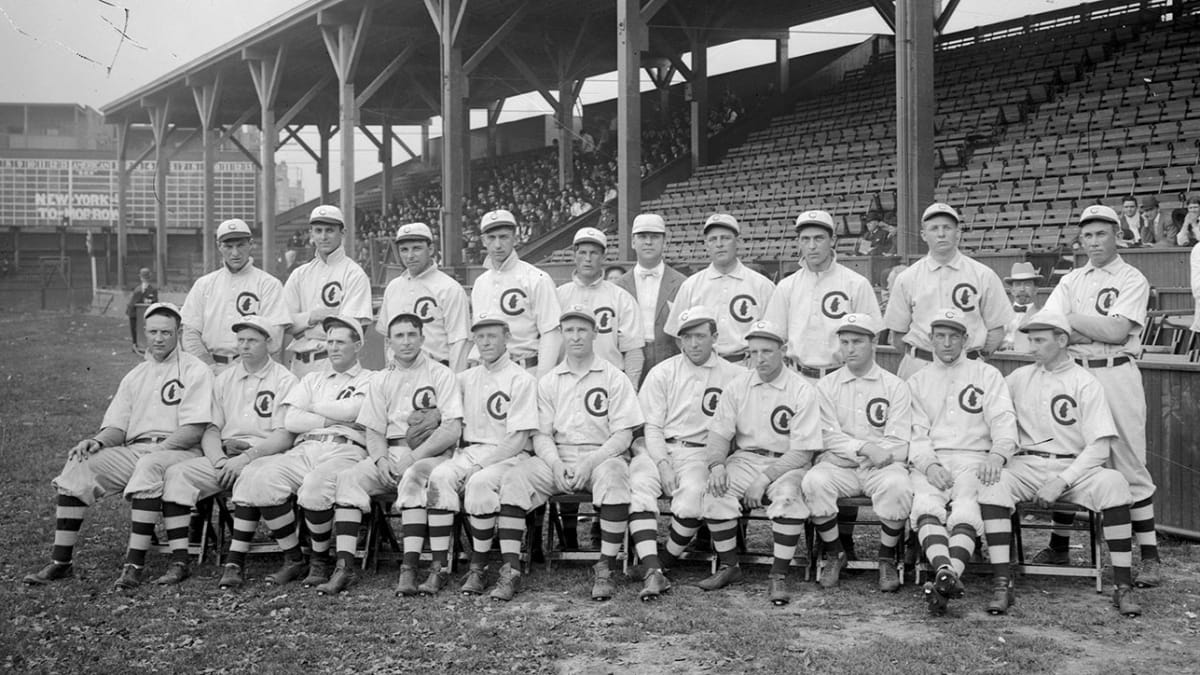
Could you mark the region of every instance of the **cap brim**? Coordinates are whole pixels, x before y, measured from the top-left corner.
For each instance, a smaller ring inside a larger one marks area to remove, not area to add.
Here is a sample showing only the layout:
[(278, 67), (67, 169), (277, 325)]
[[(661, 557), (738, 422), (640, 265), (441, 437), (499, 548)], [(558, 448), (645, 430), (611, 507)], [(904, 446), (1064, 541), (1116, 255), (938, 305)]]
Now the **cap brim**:
[(580, 240), (573, 242), (573, 246), (578, 246), (582, 244), (593, 244), (599, 246), (603, 249), (607, 248), (606, 244), (593, 239), (580, 239)]
[(834, 235), (834, 229), (831, 225), (818, 221), (803, 221), (796, 224), (794, 228), (797, 232), (806, 227), (816, 227), (824, 230)]
[(493, 326), (508, 327), (508, 323), (503, 320), (498, 318), (489, 318), (480, 320), (472, 324), (470, 330), (473, 331), (486, 327)]
[(873, 337), (877, 336), (876, 332), (863, 326), (844, 326), (837, 329), (835, 333), (855, 333)]
[(270, 332), (263, 327), (253, 323), (243, 322), (237, 322), (232, 325), (231, 330), (235, 333), (247, 328), (253, 329), (259, 332), (269, 339), (271, 336)]
[(595, 317), (590, 314), (579, 312), (566, 312), (560, 316), (560, 323), (564, 322), (570, 319), (578, 319), (586, 321), (590, 323), (594, 326), (596, 325)]
[(681, 334), (691, 328), (711, 322), (715, 323), (715, 320), (708, 318), (699, 318), (697, 319), (692, 319), (682, 323), (678, 328), (678, 333)]
[(1018, 330), (1023, 333), (1027, 333), (1035, 331), (1048, 330), (1052, 330), (1066, 332), (1070, 332), (1060, 326), (1043, 322), (1032, 322), (1022, 326), (1020, 326)]
[(423, 235), (404, 235), (394, 239), (395, 243), (399, 243), (405, 241), (422, 241), (428, 243), (432, 243), (432, 239), (428, 238)]
[(784, 341), (782, 337), (771, 333), (752, 331), (745, 335), (745, 339), (748, 340), (752, 338), (767, 339), (774, 341), (780, 344), (784, 344)]
[(361, 328), (357, 323), (351, 323), (351, 321), (337, 317), (328, 317), (322, 321), (322, 328), (327, 332), (331, 327), (344, 327), (349, 329), (362, 339), (363, 335)]
[(968, 332), (966, 326), (957, 322), (949, 321), (942, 319), (944, 320), (936, 320), (930, 323), (930, 327), (931, 329), (939, 327), (955, 329), (964, 333)]
[(1019, 281), (1032, 280), (1036, 280), (1040, 279), (1040, 275), (1015, 275), (1017, 276), (1005, 277), (1004, 280), (1006, 282)]

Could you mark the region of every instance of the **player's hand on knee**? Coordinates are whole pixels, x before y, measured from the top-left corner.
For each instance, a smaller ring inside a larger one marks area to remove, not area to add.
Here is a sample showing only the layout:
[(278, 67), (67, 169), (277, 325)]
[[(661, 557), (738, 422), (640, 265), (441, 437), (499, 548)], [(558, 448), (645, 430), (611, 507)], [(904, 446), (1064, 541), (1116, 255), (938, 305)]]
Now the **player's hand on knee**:
[(866, 466), (870, 468), (881, 468), (886, 466), (892, 462), (892, 455), (891, 451), (871, 442), (866, 442), (857, 454), (863, 459)]
[(393, 481), (398, 481), (407, 470), (413, 465), (415, 461), (410, 453), (400, 458), (393, 459), (390, 464), (390, 472), (387, 476)]
[(558, 490), (565, 492), (573, 491), (573, 484), (574, 472), (561, 461), (557, 461), (552, 467), (552, 471), (555, 484)]
[(677, 477), (672, 467), (669, 459), (659, 460), (658, 469), (662, 493), (666, 495), (673, 495), (677, 487)]
[(947, 490), (951, 488), (954, 482), (952, 474), (946, 468), (940, 464), (935, 464), (930, 466), (926, 473), (926, 476), (932, 485), (939, 490)]
[(1056, 477), (1045, 484), (1036, 494), (1036, 500), (1040, 507), (1050, 507), (1060, 498), (1067, 488), (1066, 482), (1061, 478)]
[(758, 508), (763, 505), (762, 497), (769, 483), (768, 478), (764, 475), (759, 475), (748, 487), (743, 497), (743, 502), (747, 508), (753, 509)]
[(717, 464), (710, 469), (708, 485), (709, 492), (716, 497), (723, 497), (728, 487), (728, 479), (726, 470), (724, 464)]
[(68, 451), (68, 460), (72, 461), (83, 460), (100, 450), (101, 446), (100, 442), (92, 438), (88, 438), (79, 442)]
[(983, 463), (977, 468), (977, 475), (980, 481), (984, 485), (990, 485), (994, 484), (1000, 479), (1001, 473), (1001, 469), (1005, 462), (1004, 458), (999, 455), (993, 454), (989, 454)]

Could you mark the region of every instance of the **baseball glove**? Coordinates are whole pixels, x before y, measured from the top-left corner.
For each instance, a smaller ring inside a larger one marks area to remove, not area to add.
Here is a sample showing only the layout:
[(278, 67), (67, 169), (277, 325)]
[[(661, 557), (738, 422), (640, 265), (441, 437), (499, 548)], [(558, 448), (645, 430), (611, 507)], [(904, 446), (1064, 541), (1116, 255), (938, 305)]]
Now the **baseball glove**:
[(427, 440), (438, 427), (441, 421), (440, 411), (436, 408), (413, 410), (408, 419), (408, 428), (406, 436), (409, 449), (415, 449)]

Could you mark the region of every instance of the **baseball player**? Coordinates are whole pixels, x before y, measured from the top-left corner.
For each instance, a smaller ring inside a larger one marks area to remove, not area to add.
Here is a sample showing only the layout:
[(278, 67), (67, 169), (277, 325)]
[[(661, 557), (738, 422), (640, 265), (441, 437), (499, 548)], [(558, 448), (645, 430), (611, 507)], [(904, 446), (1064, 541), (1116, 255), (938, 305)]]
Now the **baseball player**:
[(1001, 473), (998, 482), (982, 485), (978, 495), (987, 538), (989, 557), (995, 573), (993, 597), (987, 608), (990, 614), (1005, 614), (1015, 598), (1010, 562), (1011, 514), (1016, 502), (1034, 500), (1044, 508), (1063, 500), (1101, 513), (1115, 584), (1113, 602), (1123, 616), (1138, 616), (1142, 612), (1133, 596), (1130, 487), (1120, 472), (1103, 467), (1118, 435), (1102, 386), (1094, 376), (1073, 361), (1067, 347), (1074, 326), (1064, 314), (1046, 308), (1020, 329), (1027, 333), (1036, 363), (1019, 368), (1006, 378), (1013, 398), (1018, 428), (1018, 449), (1006, 464), (1002, 455), (988, 453), (988, 471)]
[[(1140, 271), (1125, 262), (1117, 252), (1118, 217), (1110, 207), (1095, 205), (1085, 208), (1080, 217), (1080, 238), (1089, 262), (1067, 274), (1057, 285), (1047, 301), (1045, 309), (1066, 315), (1072, 327), (1070, 355), (1094, 376), (1102, 386), (1118, 432), (1112, 443), (1111, 465), (1126, 478), (1134, 499), (1131, 509), (1133, 528), (1140, 551), (1141, 563), (1135, 576), (1136, 584), (1141, 587), (1154, 587), (1162, 582), (1155, 526), (1153, 496), (1156, 488), (1146, 465), (1146, 400), (1141, 376), (1136, 361), (1142, 350), (1140, 332), (1146, 321), (1149, 293), (1149, 283)], [(1066, 563), (1069, 538), (1064, 531), (1052, 534), (1049, 550), (1038, 554), (1041, 561), (1062, 564)], [(1069, 522), (1071, 518), (1059, 516), (1058, 520)]]
[(557, 287), (557, 297), (562, 307), (582, 305), (596, 317), (598, 334), (594, 347), (596, 355), (623, 369), (632, 382), (640, 382), (644, 360), (643, 348), (645, 343), (640, 309), (632, 295), (603, 278), (603, 262), (607, 244), (605, 234), (596, 228), (586, 227), (576, 232), (573, 241), (575, 261), (575, 271), (571, 281)]
[(406, 269), (386, 286), (375, 329), (386, 338), (387, 322), (393, 317), (401, 313), (416, 314), (425, 322), (424, 350), (434, 360), (449, 366), (454, 372), (461, 372), (465, 367), (469, 349), (468, 336), (469, 311), (467, 294), (458, 282), (439, 269), (434, 259), (433, 234), (426, 224), (417, 222), (399, 226), (395, 239), (400, 258)]
[(1021, 353), (1028, 353), (1029, 349), (1025, 334), (1019, 331), (1019, 326), (1041, 309), (1037, 300), (1037, 283), (1042, 277), (1030, 261), (1013, 263), (1010, 275), (1003, 280), (1010, 286), (1015, 317), (1008, 325), (1001, 349)]
[[(171, 556), (167, 571), (154, 582), (160, 585), (178, 584), (190, 576), (188, 537), (191, 510), (197, 502), (231, 487), (243, 468), (256, 458), (279, 452), (291, 446), (291, 436), (283, 427), (280, 403), (296, 383), (296, 378), (282, 365), (271, 359), (270, 354), (280, 334), (279, 325), (257, 315), (250, 315), (233, 324), (230, 331), (236, 335), (238, 360), (214, 378), (211, 419), (200, 441), (201, 456), (166, 465), (172, 459), (167, 451), (148, 456), (139, 462), (135, 473), (149, 471), (143, 478), (149, 485), (157, 481), (161, 487), (161, 511), (166, 529)], [(131, 510), (131, 533), (126, 562), (135, 569), (143, 569), (158, 513), (135, 508)], [(136, 586), (139, 579), (133, 575), (122, 575), (127, 587)], [(146, 506), (152, 506), (155, 499), (145, 499)]]
[(512, 337), (509, 347), (510, 359), (539, 376), (549, 373), (559, 358), (562, 342), (558, 321), (561, 310), (553, 280), (545, 272), (521, 260), (515, 251), (517, 222), (509, 211), (500, 209), (485, 213), (480, 224), (481, 236), (488, 255), (484, 263), (486, 271), (473, 283), (471, 297), (472, 310), (477, 314), (503, 315), (508, 323)]
[[(304, 573), (292, 496), (303, 510), (310, 538), (311, 556), (303, 586), (310, 587), (324, 583), (329, 576), (334, 487), (337, 474), (367, 455), (362, 428), (355, 423), (373, 372), (362, 369), (358, 362), (363, 340), (362, 328), (356, 317), (328, 317), (321, 323), (328, 358), (322, 360), (320, 369), (307, 374), (281, 399), (279, 414), (282, 418), (282, 430), (276, 430), (267, 442), (255, 446), (253, 450), (229, 460), (222, 468), (221, 484), (227, 488), (233, 477), (232, 500), (235, 505), (232, 541), (229, 556), (218, 585), (226, 589), (240, 587), (244, 582), (245, 559), (260, 519), (264, 519), (274, 539), (283, 551), (284, 565), (264, 580), (275, 585), (284, 585)], [(282, 443), (275, 444), (276, 434), (282, 435)], [(242, 462), (248, 463), (234, 476)]]
[(923, 585), (926, 602), (932, 615), (944, 615), (949, 599), (962, 597), (965, 591), (960, 579), (973, 553), (976, 540), (984, 531), (977, 498), (981, 479), (993, 482), (998, 479), (998, 470), (986, 464), (993, 455), (1005, 462), (1014, 453), (1017, 435), (1015, 415), (1007, 384), (998, 369), (981, 361), (966, 359), (963, 352), (968, 339), (966, 323), (960, 310), (948, 307), (931, 321), (931, 337), (936, 361), (913, 375), (907, 382), (912, 395), (913, 429), (909, 455), (910, 478), (914, 494), (910, 522), (935, 573), (934, 580)]
[(599, 332), (594, 315), (583, 306), (571, 306), (559, 319), (563, 331), (566, 359), (538, 381), (539, 424), (533, 438), (535, 456), (522, 459), (505, 474), (501, 485), (498, 535), (504, 564), (490, 597), (507, 602), (517, 592), (520, 573), (520, 550), (527, 513), (544, 504), (551, 495), (589, 491), (599, 514), (601, 532), (600, 559), (594, 567), (595, 578), (591, 594), (594, 600), (608, 600), (615, 594), (612, 573), (627, 525), (631, 495), (629, 468), (626, 458), (635, 428), (644, 422), (631, 380), (624, 373), (594, 353), (593, 346)]
[(322, 321), (329, 316), (351, 317), (362, 320), (364, 326), (373, 319), (369, 278), (359, 265), (347, 256), (343, 247), (344, 227), (343, 215), (337, 207), (320, 204), (310, 214), (310, 237), (316, 252), (314, 259), (295, 269), (284, 284), (284, 300), (291, 317), (291, 369), (298, 377), (323, 368), (319, 361), (328, 358)]
[(252, 240), (249, 226), (243, 220), (231, 219), (221, 223), (217, 230), (218, 249), (223, 259), (222, 268), (198, 278), (188, 293), (182, 308), (183, 322), (182, 344), (185, 350), (210, 365), (217, 375), (239, 356), (238, 339), (231, 327), (245, 317), (253, 315), (265, 319), (273, 332), (271, 343), (278, 348), (282, 343), (283, 329), (292, 322), (283, 300), (283, 286), (276, 278), (255, 266), (251, 257)]
[[(739, 259), (740, 225), (731, 214), (716, 213), (708, 217), (702, 230), (711, 259), (709, 267), (691, 276), (682, 284), (676, 297), (676, 305), (685, 308), (704, 304), (718, 319), (718, 333), (717, 352), (721, 356), (734, 363), (745, 361), (749, 355), (745, 337), (755, 322), (762, 317), (774, 291), (774, 284), (764, 276), (746, 267)], [(678, 315), (671, 315), (664, 330), (669, 334), (678, 336)]]
[(449, 458), (448, 450), (458, 443), (462, 430), (462, 398), (454, 373), (447, 367), (434, 361), (423, 353), (423, 320), (416, 314), (399, 314), (388, 321), (389, 342), (395, 356), (391, 365), (372, 380), (357, 421), (366, 431), (368, 457), (338, 475), (335, 496), (336, 510), (334, 527), (337, 537), (337, 554), (340, 561), (352, 562), (356, 547), (356, 537), (363, 514), (370, 511), (370, 501), (373, 496), (397, 494), (394, 508), (401, 514), (403, 557), (396, 595), (409, 596), (417, 594), (416, 569), (427, 532), (426, 492), (431, 471)]
[[(96, 434), (79, 442), (70, 449), (64, 468), (52, 482), (57, 492), (56, 529), (50, 563), (38, 571), (24, 576), (24, 584), (41, 585), (71, 576), (73, 572), (73, 554), (86, 508), (107, 495), (121, 490), (137, 510), (151, 510), (154, 499), (143, 493), (154, 486), (131, 482), (140, 459), (158, 451), (172, 451), (179, 460), (191, 458), (205, 427), (211, 420), (212, 372), (203, 362), (177, 348), (181, 318), (179, 310), (171, 303), (155, 303), (144, 311), (145, 336), (148, 344), (146, 357), (122, 379)], [(140, 578), (140, 569), (129, 572), (131, 578)]]
[(845, 367), (821, 379), (816, 386), (820, 406), (821, 424), (825, 449), (803, 479), (802, 486), (814, 525), (831, 560), (820, 576), (821, 586), (835, 588), (848, 559), (837, 533), (837, 498), (865, 495), (871, 497), (873, 509), (881, 523), (878, 563), (879, 589), (884, 592), (895, 592), (901, 585), (894, 557), (913, 501), (906, 464), (911, 433), (911, 398), (905, 382), (878, 366), (875, 360), (876, 338), (881, 327), (874, 316), (854, 312), (843, 317), (836, 330)]
[(954, 306), (964, 313), (971, 341), (966, 347), (967, 358), (975, 359), (992, 352), (1001, 345), (1006, 327), (1015, 316), (1000, 277), (988, 267), (964, 255), (958, 248), (961, 231), (961, 220), (955, 209), (946, 204), (934, 203), (922, 215), (922, 236), (929, 248), (928, 254), (900, 273), (890, 294), (884, 318), (885, 327), (891, 331), (893, 345), (906, 353), (897, 372), (900, 377), (906, 379), (933, 360), (929, 338), (929, 323), (939, 309)]
[[(815, 389), (797, 373), (784, 367), (784, 341), (782, 329), (767, 321), (755, 321), (746, 335), (751, 369), (727, 383), (708, 428), (706, 450), (709, 460), (708, 487), (702, 499), (702, 508), (719, 560), (718, 572), (698, 584), (705, 590), (715, 590), (743, 578), (735, 549), (737, 522), (744, 507), (754, 509), (767, 504), (766, 514), (772, 520), (774, 559), (769, 575), (769, 600), (778, 606), (790, 602), (785, 579), (809, 513), (800, 484), (815, 454), (822, 448), (820, 410)], [(737, 450), (729, 454), (734, 442)]]
[[(647, 213), (636, 216), (631, 228), (634, 252), (638, 262), (630, 272), (613, 283), (630, 293), (637, 301), (640, 310), (645, 342), (643, 370), (643, 379), (653, 366), (679, 352), (675, 337), (666, 333), (664, 328), (675, 305), (674, 301), (680, 286), (686, 277), (663, 261), (663, 254), (667, 237), (666, 224), (660, 215)], [(641, 382), (635, 382), (640, 388)]]
[[(702, 499), (707, 486), (708, 458), (705, 451), (708, 429), (723, 391), (744, 370), (715, 355), (714, 348), (717, 339), (716, 316), (703, 305), (684, 310), (679, 319), (681, 353), (662, 362), (648, 373), (638, 396), (645, 418), (644, 437), (634, 441), (634, 457), (629, 465), (632, 493), (629, 522), (630, 535), (644, 570), (644, 586), (638, 597), (644, 600), (653, 599), (670, 589), (670, 584), (661, 570), (671, 567), (691, 542), (702, 524)], [(665, 548), (660, 554), (657, 545), (658, 499), (663, 495), (671, 496), (671, 525)]]

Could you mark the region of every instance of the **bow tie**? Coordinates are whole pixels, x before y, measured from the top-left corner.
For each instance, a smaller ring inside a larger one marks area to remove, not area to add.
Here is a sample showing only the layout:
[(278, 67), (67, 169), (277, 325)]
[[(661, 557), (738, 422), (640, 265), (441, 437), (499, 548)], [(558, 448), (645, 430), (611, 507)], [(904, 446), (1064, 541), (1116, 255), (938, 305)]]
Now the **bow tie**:
[(1014, 311), (1019, 313), (1023, 313), (1027, 311), (1029, 307), (1028, 305), (1013, 304)]
[(639, 277), (644, 279), (649, 278), (657, 278), (660, 274), (658, 269), (653, 269), (649, 270), (638, 270)]

